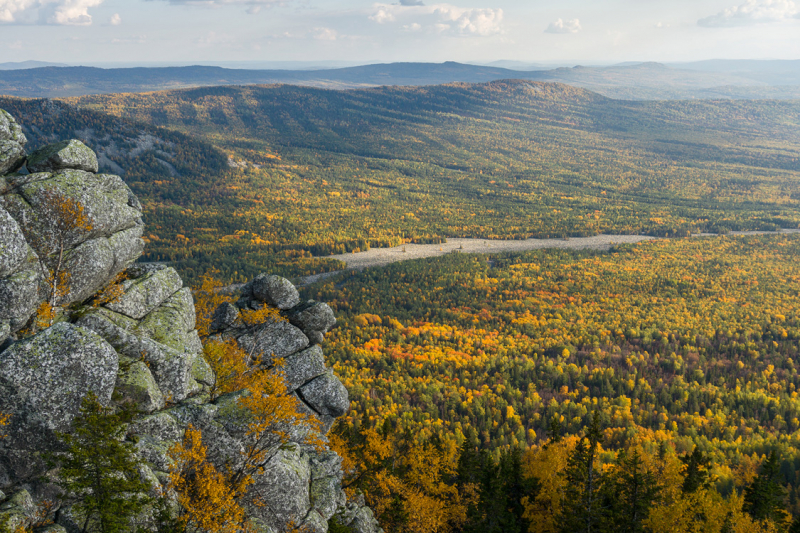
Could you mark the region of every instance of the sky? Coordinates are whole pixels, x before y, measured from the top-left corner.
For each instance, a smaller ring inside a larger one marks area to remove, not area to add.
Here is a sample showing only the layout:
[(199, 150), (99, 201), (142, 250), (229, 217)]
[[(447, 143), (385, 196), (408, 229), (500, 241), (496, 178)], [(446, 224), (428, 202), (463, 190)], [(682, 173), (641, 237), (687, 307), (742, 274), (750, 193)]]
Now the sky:
[(501, 60), (535, 63), (593, 64), (632, 61), (678, 62), (719, 58), (738, 59), (800, 59), (800, 0), (507, 0), (398, 0), (392, 3), (364, 0), (0, 0), (0, 62), (35, 60), (88, 65), (106, 63), (177, 64), (215, 62), (333, 61), (359, 63), (407, 61), (452, 61), (486, 63)]

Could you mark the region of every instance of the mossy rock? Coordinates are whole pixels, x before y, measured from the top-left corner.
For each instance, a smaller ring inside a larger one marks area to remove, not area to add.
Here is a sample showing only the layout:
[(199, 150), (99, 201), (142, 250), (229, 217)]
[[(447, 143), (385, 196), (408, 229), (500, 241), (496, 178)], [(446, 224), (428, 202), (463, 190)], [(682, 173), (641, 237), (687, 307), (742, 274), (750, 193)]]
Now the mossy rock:
[(147, 337), (180, 352), (184, 352), (189, 344), (188, 333), (194, 330), (196, 317), (193, 299), (190, 288), (185, 288), (178, 291), (160, 306), (152, 311), (143, 319), (135, 330), (136, 334)]
[(0, 109), (0, 141), (13, 141), (23, 145), (27, 143), (27, 139), (23, 133), (22, 129), (12, 116), (4, 110)]
[(182, 280), (174, 268), (166, 268), (147, 274), (140, 278), (123, 282), (125, 294), (105, 306), (116, 312), (138, 320), (143, 318), (184, 286)]
[(21, 168), (24, 164), (26, 155), (24, 148), (21, 144), (13, 141), (0, 141), (0, 175), (14, 172)]
[(149, 368), (143, 361), (137, 361), (122, 368), (117, 377), (115, 392), (119, 397), (117, 401), (129, 401), (134, 403), (140, 411), (147, 413), (162, 409), (165, 404), (164, 396), (157, 385)]
[(96, 173), (99, 167), (95, 152), (80, 141), (73, 139), (52, 144), (35, 151), (29, 156), (27, 166), (30, 172), (44, 172), (70, 169)]

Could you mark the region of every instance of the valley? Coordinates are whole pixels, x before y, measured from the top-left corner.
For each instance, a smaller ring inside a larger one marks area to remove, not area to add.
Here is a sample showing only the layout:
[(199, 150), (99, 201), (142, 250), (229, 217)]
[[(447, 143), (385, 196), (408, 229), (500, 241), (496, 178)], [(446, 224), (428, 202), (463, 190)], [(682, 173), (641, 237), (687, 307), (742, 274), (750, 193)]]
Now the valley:
[[(515, 475), (539, 482), (549, 475), (539, 458), (563, 431), (564, 455), (596, 423), (604, 444), (598, 460), (610, 470), (622, 464), (624, 450), (638, 449), (652, 466), (675, 469), (695, 451), (703, 456), (710, 481), (704, 506), (734, 505), (768, 451), (775, 451), (786, 492), (785, 509), (800, 513), (800, 414), (797, 370), (800, 300), (800, 103), (796, 101), (624, 101), (565, 85), (526, 80), (422, 87), (387, 87), (342, 91), (289, 86), (199, 88), (136, 94), (92, 95), (53, 101), (0, 97), (0, 106), (16, 114), (33, 146), (48, 143), (52, 136), (81, 138), (97, 152), (102, 171), (119, 173), (141, 200), (147, 225), (144, 261), (169, 263), (196, 287), (215, 278), (220, 284), (241, 283), (264, 271), (306, 281), (302, 297), (330, 303), (338, 322), (326, 341), (325, 357), (350, 392), (351, 408), (331, 432), (332, 446), (353, 464), (353, 478), (384, 525), (397, 519), (395, 484), (417, 484), (420, 464), (393, 467), (392, 454), (420, 459), (441, 480), (426, 486), (423, 501), (444, 513), (464, 513), (465, 462), (478, 449), (485, 473), (512, 464)], [(411, 497), (402, 501), (403, 513), (420, 511)], [(489, 506), (498, 495), (479, 500)]]

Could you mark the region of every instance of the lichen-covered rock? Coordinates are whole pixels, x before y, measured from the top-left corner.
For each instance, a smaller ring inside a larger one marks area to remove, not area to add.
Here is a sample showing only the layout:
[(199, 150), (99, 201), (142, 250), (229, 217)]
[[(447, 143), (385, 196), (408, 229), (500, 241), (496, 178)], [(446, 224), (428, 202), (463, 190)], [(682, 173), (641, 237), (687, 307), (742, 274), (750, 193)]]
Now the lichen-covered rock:
[(177, 292), (183, 285), (181, 278), (173, 268), (163, 268), (131, 280), (127, 280), (122, 283), (125, 294), (105, 306), (109, 309), (135, 319), (141, 319)]
[(169, 268), (171, 268), (162, 263), (137, 263), (130, 266), (126, 271), (127, 278), (133, 280)]
[(27, 143), (27, 139), (22, 131), (22, 129), (12, 116), (4, 110), (0, 109), (0, 141), (13, 141), (23, 145)]
[(73, 139), (52, 144), (35, 151), (29, 156), (27, 166), (30, 172), (44, 172), (71, 169), (95, 173), (98, 171), (98, 162), (95, 152), (80, 141)]
[(285, 357), (303, 349), (309, 345), (308, 339), (301, 330), (282, 320), (271, 319), (267, 322), (253, 327), (252, 331), (238, 337), (237, 341), (247, 353), (252, 354), (253, 359), (264, 364), (271, 364), (274, 359)]
[(64, 271), (69, 274), (67, 281), (67, 292), (58, 302), (63, 305), (87, 299), (100, 289), (110, 279), (114, 276), (115, 255), (107, 239), (99, 238), (84, 242), (75, 248), (65, 253), (64, 264)]
[(362, 506), (357, 511), (352, 521), (347, 525), (353, 533), (383, 533), (383, 529), (379, 525), (370, 507)]
[(30, 249), (17, 223), (6, 210), (0, 207), (0, 278), (7, 277), (20, 269), (30, 254)]
[[(7, 340), (11, 333), (11, 329), (9, 321), (0, 321), (0, 346)], [(0, 347), (0, 352), (3, 349)]]
[(312, 508), (303, 521), (300, 527), (302, 531), (310, 533), (327, 533), (328, 529), (327, 520), (323, 518), (317, 510)]
[(227, 302), (224, 302), (215, 309), (210, 326), (210, 331), (215, 332), (234, 325), (239, 315), (239, 309), (233, 305)]
[(312, 347), (298, 353), (287, 356), (281, 369), (284, 373), (287, 385), (287, 388), (290, 392), (295, 390), (309, 381), (321, 375), (325, 372), (325, 365), (323, 353), (320, 346), (312, 346)]
[(124, 365), (117, 377), (116, 392), (125, 400), (134, 403), (139, 411), (146, 413), (150, 413), (163, 408), (165, 404), (165, 400), (152, 375), (147, 365), (141, 361), (137, 361), (130, 364)]
[(336, 510), (345, 506), (347, 501), (346, 496), (341, 486), (342, 478), (341, 464), (343, 459), (334, 452), (328, 451), (311, 456), (310, 463), (312, 474), (312, 480), (309, 491), (311, 504), (326, 522), (335, 514)]
[(290, 311), (289, 316), (291, 323), (302, 329), (304, 333), (312, 344), (321, 344), (324, 338), (324, 334), (336, 323), (336, 319), (332, 310), (328, 304), (317, 302), (311, 300), (294, 308)]
[(110, 320), (104, 312), (94, 312), (81, 317), (77, 323), (97, 333), (113, 346), (120, 354), (132, 360), (144, 359), (148, 364), (159, 388), (167, 401), (173, 402), (185, 399), (196, 385), (191, 375), (192, 359), (184, 354), (148, 338), (142, 337), (132, 332), (127, 331)]
[(184, 432), (176, 419), (166, 412), (161, 412), (138, 419), (129, 426), (127, 435), (132, 436), (143, 436), (148, 435), (156, 439), (164, 441), (176, 441), (181, 438)]
[(190, 288), (183, 288), (176, 292), (158, 307), (145, 316), (135, 331), (138, 335), (148, 337), (175, 350), (182, 352), (186, 351), (190, 341), (187, 334), (194, 330), (196, 317), (193, 299)]
[(39, 302), (39, 285), (41, 277), (38, 268), (31, 266), (5, 279), (0, 279), (0, 320), (8, 322), (12, 331), (16, 331), (23, 327), (36, 310)]
[(45, 238), (52, 234), (56, 221), (52, 220), (52, 203), (54, 198), (70, 198), (81, 206), (91, 228), (76, 229), (66, 240), (66, 244), (71, 247), (93, 238), (106, 237), (141, 224), (141, 210), (131, 205), (131, 191), (118, 176), (102, 174), (93, 174), (77, 170), (66, 170), (55, 173), (40, 175), (45, 177), (16, 186), (15, 191), (26, 203), (31, 213), (18, 212), (26, 207), (16, 202), (7, 206), (13, 217), (19, 222), (26, 218), (24, 224), (30, 231)]
[(311, 300), (291, 311), (290, 317), (290, 321), (299, 327), (304, 330), (312, 330), (326, 332), (336, 323), (336, 319), (332, 310), (328, 304)]
[(268, 525), (280, 531), (284, 530), (286, 523), (306, 516), (311, 507), (308, 491), (311, 475), (309, 457), (297, 448), (292, 450), (288, 449), (279, 450), (265, 466), (263, 474), (254, 478), (254, 483), (249, 488), (250, 496), (269, 503), (268, 508), (262, 509), (258, 508), (252, 509), (253, 514)]
[(108, 238), (108, 243), (114, 253), (114, 264), (113, 269), (114, 275), (124, 270), (133, 262), (140, 257), (143, 252), (144, 246), (144, 242), (142, 238), (144, 227), (140, 222), (136, 222), (136, 225), (128, 229), (115, 233)]
[(0, 175), (16, 171), (25, 163), (25, 155), (24, 144), (26, 144), (27, 140), (20, 127), (13, 118), (5, 110), (0, 110)]
[(14, 172), (24, 165), (26, 156), (25, 149), (20, 143), (12, 141), (0, 141), (0, 175)]
[(197, 382), (210, 387), (214, 385), (215, 379), (214, 371), (201, 353), (199, 353), (194, 357), (191, 369), (191, 376)]
[(333, 373), (330, 369), (322, 375), (303, 386), (298, 391), (303, 400), (318, 413), (336, 418), (346, 413), (349, 408), (349, 396), (347, 390), (338, 378)]
[(0, 528), (9, 531), (17, 531), (24, 528), (29, 525), (35, 516), (36, 506), (33, 499), (28, 491), (23, 489), (15, 493), (7, 500), (0, 504)]
[(8, 439), (12, 447), (20, 449), (38, 449), (52, 437), (52, 431), (66, 431), (79, 411), (82, 399), (91, 392), (105, 405), (110, 402), (116, 379), (119, 361), (116, 351), (98, 335), (87, 329), (69, 323), (60, 323), (27, 340), (16, 343), (0, 354), (0, 412), (13, 413)]
[(251, 289), (253, 298), (283, 310), (292, 308), (300, 303), (299, 293), (293, 284), (286, 279), (279, 276), (271, 275), (261, 274), (251, 282)]
[(359, 494), (347, 502), (346, 505), (337, 510), (336, 517), (336, 521), (341, 525), (348, 527), (352, 533), (385, 533), (379, 525), (372, 512), (366, 505), (362, 494)]
[[(137, 202), (132, 201), (130, 189), (117, 176), (97, 175), (75, 170), (68, 170), (53, 174), (43, 173), (21, 177), (15, 181), (13, 191), (0, 196), (0, 203), (23, 231), (29, 245), (44, 259), (64, 247), (64, 270), (68, 276), (66, 293), (58, 303), (64, 305), (83, 300), (91, 296), (140, 255), (143, 249), (141, 212)], [(72, 214), (63, 214), (55, 205), (67, 205), (68, 210), (82, 210), (87, 222), (66, 231), (58, 230), (60, 220)], [(74, 202), (78, 207), (70, 206), (68, 202)]]

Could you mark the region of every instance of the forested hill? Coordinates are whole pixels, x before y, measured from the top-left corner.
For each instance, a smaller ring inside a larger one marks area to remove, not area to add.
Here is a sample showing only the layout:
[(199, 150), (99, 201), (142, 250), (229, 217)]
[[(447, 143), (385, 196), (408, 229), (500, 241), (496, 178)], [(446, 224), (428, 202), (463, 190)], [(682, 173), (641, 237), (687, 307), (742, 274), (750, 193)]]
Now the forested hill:
[[(240, 279), (267, 268), (287, 276), (336, 269), (339, 263), (312, 257), (408, 242), (439, 242), (448, 237), (515, 238), (616, 234), (685, 235), (691, 232), (799, 227), (800, 210), (800, 101), (755, 101), (636, 102), (613, 100), (589, 91), (559, 84), (509, 80), (480, 84), (459, 83), (428, 87), (387, 87), (342, 91), (290, 86), (213, 87), (138, 94), (98, 95), (66, 100), (71, 104), (0, 98), (0, 105), (16, 114), (35, 146), (48, 130), (83, 139), (98, 152), (105, 167), (122, 175), (144, 202), (150, 232), (149, 259), (173, 261), (189, 279), (215, 265), (227, 278)], [(117, 123), (126, 124), (122, 137), (111, 133)]]
[(343, 68), (311, 70), (265, 70), (233, 69), (210, 66), (108, 68), (52, 66), (0, 71), (0, 94), (28, 97), (64, 97), (106, 93), (139, 92), (191, 87), (282, 83), (338, 89), (384, 86), (427, 86), (457, 82), (480, 83), (505, 79), (521, 79), (544, 82), (559, 82), (589, 89), (610, 97), (642, 100), (723, 98), (742, 99), (775, 98), (800, 98), (800, 63), (788, 62), (777, 65), (769, 62), (756, 62), (739, 70), (730, 71), (713, 64), (698, 64), (672, 67), (657, 63), (645, 63), (599, 67), (580, 66), (547, 70), (520, 70), (449, 62), (441, 63), (398, 63), (366, 65)]

